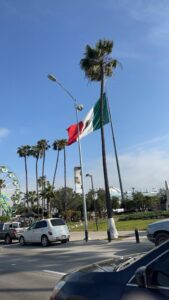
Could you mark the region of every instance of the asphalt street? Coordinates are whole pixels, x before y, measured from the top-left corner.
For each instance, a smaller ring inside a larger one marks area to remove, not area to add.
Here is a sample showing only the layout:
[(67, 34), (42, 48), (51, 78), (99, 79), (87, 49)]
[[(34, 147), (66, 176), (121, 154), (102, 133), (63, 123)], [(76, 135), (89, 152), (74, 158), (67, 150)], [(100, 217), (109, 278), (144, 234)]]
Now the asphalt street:
[(122, 256), (135, 253), (145, 252), (155, 247), (149, 242), (148, 242), (144, 234), (141, 235), (139, 245), (135, 241), (133, 234), (126, 235), (129, 237), (122, 237), (109, 243), (102, 236), (102, 234), (93, 234), (93, 238), (86, 243), (83, 239), (83, 235), (75, 232), (72, 236), (71, 241), (67, 244), (54, 244), (46, 248), (42, 248), (41, 245), (28, 245), (21, 247), (18, 243), (14, 243), (11, 245), (4, 245), (1, 241), (0, 246), (0, 299), (7, 300), (15, 300), (22, 299), (26, 300), (39, 299), (43, 300), (48, 299), (55, 284), (61, 277), (63, 273), (67, 273), (82, 266), (101, 260), (113, 257), (111, 255), (122, 255)]

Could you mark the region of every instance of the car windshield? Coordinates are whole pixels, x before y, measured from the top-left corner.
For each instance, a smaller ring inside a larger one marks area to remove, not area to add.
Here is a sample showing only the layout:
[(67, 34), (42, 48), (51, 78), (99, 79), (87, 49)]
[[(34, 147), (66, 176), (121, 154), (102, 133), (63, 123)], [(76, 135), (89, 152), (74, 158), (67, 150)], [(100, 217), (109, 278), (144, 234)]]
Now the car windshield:
[(56, 226), (65, 225), (65, 221), (62, 219), (51, 219), (50, 221), (52, 225), (52, 226)]

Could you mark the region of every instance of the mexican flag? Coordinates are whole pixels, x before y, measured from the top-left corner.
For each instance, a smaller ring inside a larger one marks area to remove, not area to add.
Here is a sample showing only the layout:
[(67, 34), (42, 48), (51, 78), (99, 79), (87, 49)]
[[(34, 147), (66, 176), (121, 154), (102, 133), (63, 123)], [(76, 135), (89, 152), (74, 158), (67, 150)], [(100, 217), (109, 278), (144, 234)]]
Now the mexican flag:
[[(84, 137), (90, 133), (98, 129), (100, 129), (101, 125), (100, 118), (100, 98), (96, 103), (90, 110), (87, 114), (83, 121), (79, 122), (79, 139), (83, 138)], [(68, 133), (68, 138), (67, 145), (70, 145), (78, 140), (78, 124), (73, 124), (67, 129)], [(106, 94), (104, 92), (103, 99), (103, 125), (104, 125), (110, 122), (107, 104)]]

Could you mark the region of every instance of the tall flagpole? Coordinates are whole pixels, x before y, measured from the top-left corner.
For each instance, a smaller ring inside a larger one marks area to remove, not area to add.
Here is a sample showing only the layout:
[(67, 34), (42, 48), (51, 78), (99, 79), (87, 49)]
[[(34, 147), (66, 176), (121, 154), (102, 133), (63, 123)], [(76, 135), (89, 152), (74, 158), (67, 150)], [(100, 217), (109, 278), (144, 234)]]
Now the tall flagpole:
[(116, 145), (114, 132), (113, 127), (111, 114), (109, 102), (107, 95), (106, 96), (107, 103), (108, 109), (108, 110), (110, 121), (112, 136), (114, 148), (116, 162), (118, 174), (120, 188), (121, 194), (122, 203), (124, 201), (124, 197), (123, 188), (121, 177), (120, 168), (118, 158)]
[(76, 99), (53, 75), (48, 75), (48, 79), (54, 82), (60, 86), (70, 97), (73, 100), (75, 109), (76, 117), (77, 126), (78, 130), (78, 141), (79, 159), (81, 171), (81, 180), (82, 186), (83, 204), (84, 221), (85, 233), (85, 240), (87, 243), (88, 239), (88, 227), (87, 214), (86, 201), (84, 185), (84, 182), (83, 177), (84, 179), (83, 172), (83, 167), (82, 156), (81, 143), (79, 137), (80, 130), (79, 128), (78, 111), (80, 111), (84, 108), (83, 107), (82, 105), (78, 105)]

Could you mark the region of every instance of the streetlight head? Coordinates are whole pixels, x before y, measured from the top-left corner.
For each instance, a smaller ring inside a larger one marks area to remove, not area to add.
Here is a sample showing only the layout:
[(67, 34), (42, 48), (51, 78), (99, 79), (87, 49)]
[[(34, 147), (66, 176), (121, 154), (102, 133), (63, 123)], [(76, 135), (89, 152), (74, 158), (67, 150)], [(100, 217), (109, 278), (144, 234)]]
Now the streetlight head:
[(86, 177), (91, 177), (92, 175), (88, 173), (87, 172)]
[(77, 105), (76, 104), (76, 108), (78, 111), (82, 111), (84, 106), (81, 104)]
[(50, 74), (47, 76), (49, 80), (56, 82), (56, 80), (55, 76), (54, 76)]

